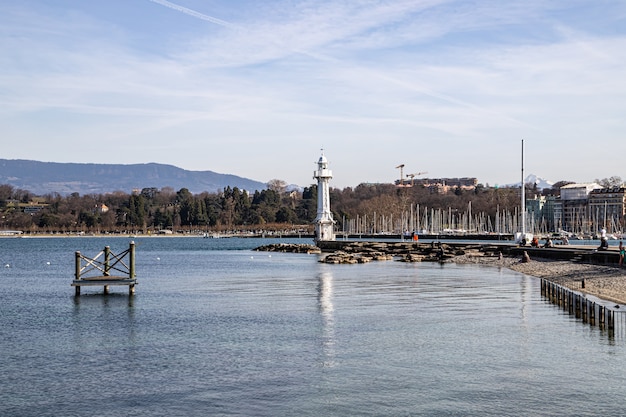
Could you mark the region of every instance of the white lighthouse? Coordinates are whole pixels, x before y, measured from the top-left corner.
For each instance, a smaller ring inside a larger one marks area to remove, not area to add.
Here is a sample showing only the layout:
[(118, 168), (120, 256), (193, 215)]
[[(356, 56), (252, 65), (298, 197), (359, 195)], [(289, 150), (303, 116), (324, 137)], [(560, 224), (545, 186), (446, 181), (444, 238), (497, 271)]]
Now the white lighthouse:
[(314, 172), (313, 177), (318, 180), (317, 191), (317, 215), (315, 221), (315, 241), (335, 241), (334, 226), (334, 222), (330, 206), (329, 181), (332, 177), (332, 171), (328, 169), (328, 162), (323, 152), (318, 161), (318, 169)]

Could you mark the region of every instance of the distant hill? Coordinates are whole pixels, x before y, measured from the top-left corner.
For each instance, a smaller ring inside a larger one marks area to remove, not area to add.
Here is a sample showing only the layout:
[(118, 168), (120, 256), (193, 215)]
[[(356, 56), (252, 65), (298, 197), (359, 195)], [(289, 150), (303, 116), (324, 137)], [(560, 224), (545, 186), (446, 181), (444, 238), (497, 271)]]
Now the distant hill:
[(8, 184), (16, 188), (27, 190), (36, 195), (42, 195), (55, 192), (64, 195), (76, 192), (80, 194), (102, 194), (117, 191), (131, 193), (133, 189), (171, 187), (176, 191), (186, 187), (191, 193), (196, 194), (207, 191), (212, 193), (220, 191), (229, 186), (252, 192), (266, 189), (265, 183), (233, 175), (221, 174), (210, 171), (189, 171), (170, 165), (153, 163), (124, 165), (120, 164), (95, 164), (43, 162), (28, 160), (14, 160), (0, 159), (0, 184)]

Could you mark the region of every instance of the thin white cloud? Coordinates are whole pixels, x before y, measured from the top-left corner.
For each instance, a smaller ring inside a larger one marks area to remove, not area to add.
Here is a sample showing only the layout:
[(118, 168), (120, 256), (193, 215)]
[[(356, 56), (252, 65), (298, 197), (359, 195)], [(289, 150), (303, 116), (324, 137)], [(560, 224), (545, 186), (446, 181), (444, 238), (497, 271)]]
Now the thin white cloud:
[[(470, 164), (464, 159), (479, 147), (503, 148), (502, 141), (515, 142), (526, 136), (532, 154), (532, 138), (539, 138), (547, 152), (557, 152), (566, 137), (569, 143), (581, 142), (593, 134), (597, 144), (610, 146), (626, 127), (620, 113), (626, 97), (625, 63), (626, 35), (612, 19), (619, 19), (621, 7), (606, 13), (611, 32), (570, 14), (569, 5), (558, 2), (479, 2), (479, 8), (465, 1), (414, 1), (252, 2), (244, 12), (233, 2), (231, 13), (213, 14), (205, 2), (198, 11), (166, 0), (148, 0), (142, 13), (197, 21), (200, 26), (181, 35), (170, 19), (165, 19), (157, 41), (142, 45), (134, 27), (94, 12), (51, 9), (40, 12), (15, 6), (0, 18), (0, 47), (6, 52), (0, 55), (0, 121), (15, 141), (36, 140), (44, 131), (61, 149), (65, 140), (75, 142), (83, 138), (102, 138), (145, 150), (140, 153), (121, 155), (130, 162), (137, 157), (231, 173), (232, 161), (215, 155), (215, 149), (225, 143), (242, 144), (239, 161), (248, 153), (257, 156), (271, 147), (273, 157), (287, 160), (309, 144), (314, 153), (324, 141), (332, 161), (341, 161), (349, 175), (340, 184), (353, 185), (365, 176), (362, 160), (374, 154), (391, 163), (393, 150), (375, 146), (385, 140), (415, 159), (436, 161), (442, 150), (433, 143), (446, 143), (446, 166), (464, 171), (439, 175), (471, 175), (488, 182), (504, 182), (487, 177), (507, 169), (504, 162)], [(309, 171), (285, 173), (252, 160), (241, 163), (241, 173), (256, 179), (280, 178), (307, 184)], [(396, 172), (385, 164), (366, 168), (368, 180), (390, 179)], [(22, 150), (8, 146), (5, 153), (25, 158)], [(591, 174), (596, 177), (611, 176), (611, 172)], [(180, 152), (162, 151), (180, 145)], [(91, 156), (76, 154), (73, 159), (82, 160)], [(585, 168), (580, 159), (572, 164)]]

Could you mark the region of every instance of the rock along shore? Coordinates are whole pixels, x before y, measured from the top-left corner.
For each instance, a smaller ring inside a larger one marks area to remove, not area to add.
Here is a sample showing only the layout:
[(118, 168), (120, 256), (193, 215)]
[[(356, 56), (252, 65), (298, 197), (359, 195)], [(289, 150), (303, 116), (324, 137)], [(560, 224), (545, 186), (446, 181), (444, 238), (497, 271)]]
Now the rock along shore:
[[(476, 264), (503, 267), (528, 275), (548, 280), (571, 289), (617, 303), (626, 304), (626, 269), (617, 265), (590, 264), (567, 260), (553, 260), (540, 257), (535, 253), (525, 261), (518, 251), (513, 254), (497, 245), (467, 243), (458, 245), (451, 245), (440, 243), (405, 243), (399, 244), (391, 242), (342, 242), (340, 248), (322, 256), (319, 262), (337, 264), (351, 264), (375, 261), (394, 260), (404, 262), (451, 262), (461, 264)], [(313, 245), (277, 243), (259, 247), (254, 250), (265, 251), (322, 254), (322, 250), (317, 246)]]

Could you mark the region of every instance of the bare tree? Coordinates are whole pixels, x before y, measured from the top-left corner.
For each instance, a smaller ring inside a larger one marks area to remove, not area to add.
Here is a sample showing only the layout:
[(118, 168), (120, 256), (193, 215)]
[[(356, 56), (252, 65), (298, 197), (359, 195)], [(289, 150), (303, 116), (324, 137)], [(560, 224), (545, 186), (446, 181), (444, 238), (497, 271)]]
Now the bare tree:
[(267, 182), (267, 188), (278, 193), (282, 195), (286, 190), (287, 186), (287, 183), (283, 180), (277, 179), (273, 179)]
[(595, 179), (595, 182), (605, 188), (610, 188), (619, 187), (623, 186), (624, 182), (622, 181), (621, 177), (617, 176), (612, 176), (609, 178), (599, 179)]

